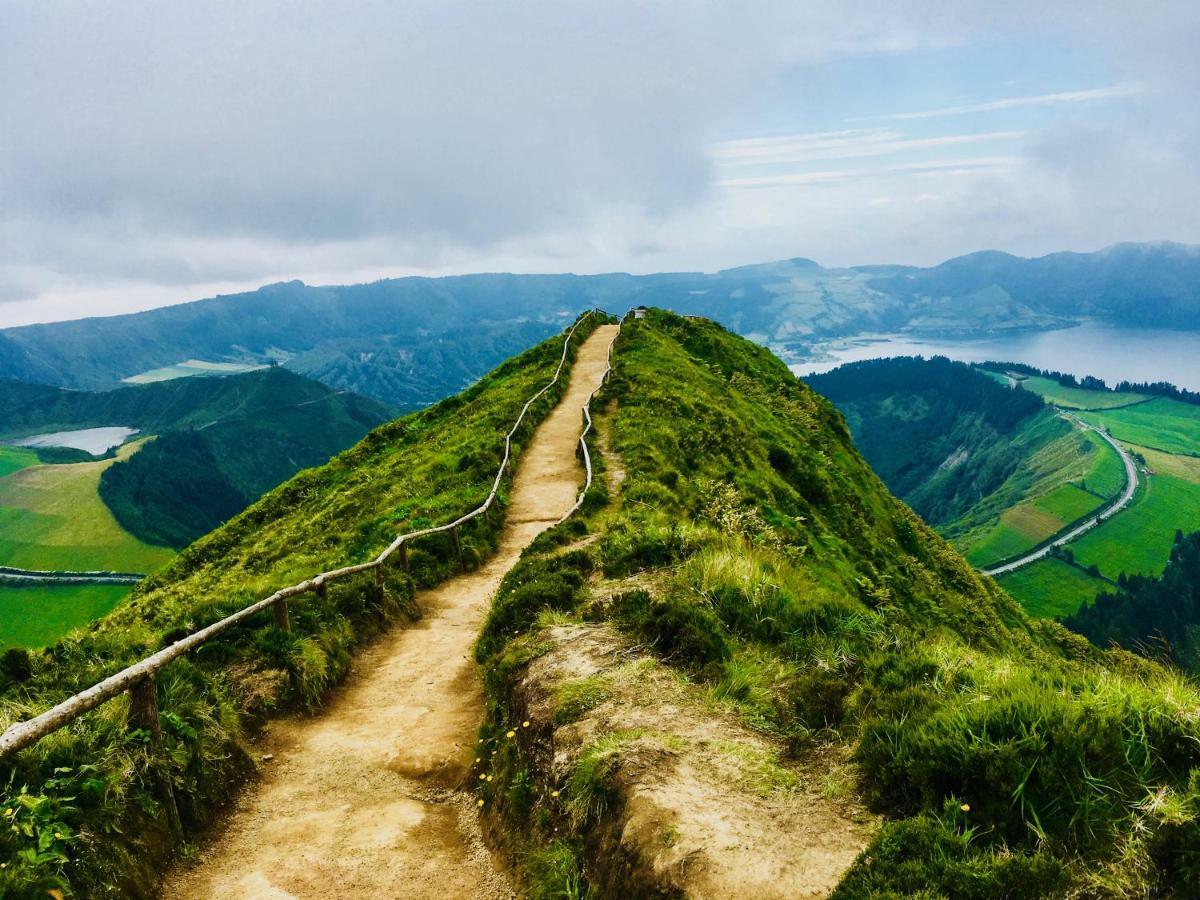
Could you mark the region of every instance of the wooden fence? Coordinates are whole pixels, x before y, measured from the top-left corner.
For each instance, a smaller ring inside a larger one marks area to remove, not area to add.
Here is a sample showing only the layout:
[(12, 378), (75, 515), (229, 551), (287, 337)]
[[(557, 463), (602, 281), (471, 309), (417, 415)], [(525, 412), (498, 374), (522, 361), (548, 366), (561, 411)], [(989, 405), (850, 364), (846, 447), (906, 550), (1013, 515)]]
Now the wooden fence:
[[(489, 494), (480, 506), (447, 524), (401, 534), (373, 560), (320, 573), (304, 581), (284, 588), (170, 645), (61, 702), (33, 718), (12, 724), (0, 736), (0, 759), (5, 759), (73, 721), (89, 711), (127, 691), (132, 695), (130, 719), (134, 727), (145, 728), (157, 738), (159, 725), (154, 676), (163, 667), (218, 635), (266, 610), (272, 610), (278, 627), (290, 631), (289, 599), (311, 592), (323, 593), (329, 582), (373, 569), (377, 585), (382, 585), (384, 563), (395, 554), (407, 568), (407, 544), (416, 539), (438, 533), (449, 532), (454, 546), (460, 548), (458, 528), (470, 520), (487, 512), (496, 501), (504, 476), (510, 465), (513, 439), (532, 405), (557, 383), (565, 366), (571, 342), (577, 328), (590, 316), (604, 312), (590, 309), (574, 323), (564, 338), (562, 355), (553, 378), (526, 402), (512, 428), (505, 437), (504, 454)], [(586, 474), (585, 486), (576, 503), (563, 519), (567, 518), (579, 509), (592, 482), (592, 466), (585, 439), (591, 424), (589, 407), (593, 392), (584, 408), (585, 428), (581, 443)], [(611, 343), (605, 377), (611, 369)], [(175, 806), (169, 801), (169, 810)]]

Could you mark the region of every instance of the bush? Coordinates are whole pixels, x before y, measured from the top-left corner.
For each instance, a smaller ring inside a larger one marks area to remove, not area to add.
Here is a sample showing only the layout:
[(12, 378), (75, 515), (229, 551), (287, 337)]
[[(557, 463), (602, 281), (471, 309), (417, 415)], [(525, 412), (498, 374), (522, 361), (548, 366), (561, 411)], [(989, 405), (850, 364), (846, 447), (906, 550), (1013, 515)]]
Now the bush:
[(892, 897), (954, 898), (964, 900), (991, 900), (995, 898), (1029, 898), (1058, 896), (1068, 886), (1069, 872), (1064, 864), (1046, 853), (1013, 853), (993, 851), (977, 846), (977, 830), (969, 823), (975, 818), (973, 809), (964, 813), (956, 799), (948, 801), (941, 815), (925, 814), (904, 821), (887, 823), (834, 894), (834, 900), (875, 900)]
[(630, 625), (668, 661), (697, 670), (712, 672), (731, 656), (731, 647), (724, 627), (716, 616), (706, 608), (674, 596), (669, 596), (661, 600), (654, 600), (644, 591), (633, 591), (617, 597), (614, 604), (616, 614)]
[(502, 649), (507, 640), (529, 628), (542, 610), (547, 609), (562, 612), (572, 610), (578, 602), (586, 575), (592, 568), (590, 557), (582, 551), (573, 551), (557, 556), (522, 559), (504, 578), (476, 644), (476, 659), (482, 663)]

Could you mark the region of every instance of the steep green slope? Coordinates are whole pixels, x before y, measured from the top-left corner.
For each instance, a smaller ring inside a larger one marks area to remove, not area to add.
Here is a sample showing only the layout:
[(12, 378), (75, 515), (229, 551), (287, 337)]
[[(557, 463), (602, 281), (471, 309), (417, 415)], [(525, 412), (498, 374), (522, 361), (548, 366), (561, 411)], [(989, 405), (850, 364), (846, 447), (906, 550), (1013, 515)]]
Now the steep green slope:
[[(464, 393), (423, 411), (385, 425), (327, 464), (301, 473), (186, 550), (169, 567), (137, 587), (129, 601), (86, 630), (29, 657), (30, 672), (18, 672), (19, 683), (6, 682), (2, 708), (5, 723), (38, 711), (186, 634), (215, 621), (280, 587), (341, 564), (372, 558), (400, 532), (452, 520), (485, 499), (503, 452), (504, 436), (528, 398), (549, 381), (560, 359), (562, 338), (554, 338), (507, 362)], [(168, 761), (157, 773), (173, 782), (189, 834), (205, 825), (250, 767), (242, 737), (276, 709), (316, 704), (326, 689), (346, 675), (355, 646), (406, 612), (415, 586), (435, 584), (456, 568), (455, 554), (448, 536), (438, 535), (415, 543), (410, 551), (411, 579), (398, 567), (389, 568), (382, 593), (369, 576), (332, 583), (325, 595), (308, 595), (292, 603), (292, 633), (281, 632), (267, 614), (169, 667), (157, 679)], [(130, 735), (124, 723), (125, 702), (117, 700), (21, 754), (3, 779), (1, 807), (14, 809), (15, 830), (0, 829), (0, 896), (44, 896), (47, 887), (70, 884), (78, 896), (145, 895), (173, 844), (160, 806), (143, 734)], [(500, 516), (476, 519), (462, 528), (463, 557), (473, 567), (493, 544)], [(517, 451), (558, 397), (555, 389), (535, 404), (517, 441)], [(575, 347), (596, 322), (591, 317), (577, 330)]]
[(846, 417), (858, 447), (892, 491), (907, 502), (976, 565), (988, 566), (1028, 551), (1120, 493), (1125, 475), (1119, 456), (1096, 435), (1082, 433), (1043, 404), (1033, 392), (1009, 388), (1008, 378), (945, 359), (897, 358), (854, 363), (806, 380), (812, 387), (832, 399)]
[[(499, 748), (481, 796), (516, 835), (534, 892), (573, 883), (582, 896), (591, 875), (618, 863), (595, 838), (620, 796), (611, 780), (632, 738), (598, 733), (573, 770), (565, 772), (505, 740), (514, 688), (526, 665), (550, 646), (541, 629), (612, 621), (689, 678), (709, 687), (711, 702), (738, 712), (746, 723), (787, 740), (799, 762), (845, 750), (853, 756), (855, 790), (887, 818), (878, 838), (846, 876), (838, 897), (990, 897), (1135, 894), (1149, 886), (1179, 890), (1198, 874), (1188, 847), (1200, 830), (1200, 727), (1194, 715), (1200, 692), (1174, 675), (1119, 653), (1103, 653), (1055, 624), (1031, 619), (889, 493), (851, 444), (849, 431), (832, 405), (799, 383), (773, 356), (714, 325), (652, 312), (645, 320), (626, 323), (616, 345), (614, 377), (602, 395), (611, 452), (605, 463), (624, 472), (619, 495), (606, 505), (603, 484), (590, 501), (588, 518), (548, 534), (504, 582), (476, 651), (486, 670), (492, 712), (483, 735)], [(640, 736), (670, 756), (670, 717), (655, 725), (663, 737)], [(565, 702), (577, 709), (596, 703), (580, 687)]]
[[(0, 437), (13, 437), (41, 432), (114, 425), (122, 425), (150, 433), (186, 428), (203, 428), (230, 417), (254, 418), (271, 415), (278, 407), (325, 401), (333, 392), (323, 385), (277, 367), (228, 377), (196, 377), (121, 388), (100, 392), (77, 391), (0, 379)], [(388, 411), (382, 404), (349, 394), (340, 394), (347, 410), (342, 414), (364, 418), (384, 416)]]
[(858, 362), (806, 379), (812, 388), (831, 399), (845, 415), (861, 451), (892, 490), (934, 526), (944, 525), (964, 516), (1002, 484), (1033, 452), (1071, 429), (1065, 422), (1039, 422), (1025, 447), (1016, 439), (1032, 418), (1044, 412), (1042, 401), (1030, 394), (1009, 389), (965, 365), (942, 358), (910, 357)]

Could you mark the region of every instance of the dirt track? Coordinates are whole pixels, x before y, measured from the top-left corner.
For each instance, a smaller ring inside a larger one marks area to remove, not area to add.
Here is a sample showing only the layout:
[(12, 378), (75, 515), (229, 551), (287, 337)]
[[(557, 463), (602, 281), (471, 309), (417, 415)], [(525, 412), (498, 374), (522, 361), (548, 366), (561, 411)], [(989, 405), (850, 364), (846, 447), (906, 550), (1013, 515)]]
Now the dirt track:
[(287, 719), (273, 725), (260, 752), (274, 756), (221, 831), (203, 849), (195, 864), (169, 874), (162, 895), (168, 898), (326, 898), (354, 896), (401, 898), (506, 897), (514, 893), (506, 876), (482, 843), (474, 799), (457, 789), (474, 757), (475, 732), (482, 715), (482, 688), (469, 652), (493, 593), (524, 547), (572, 506), (582, 478), (575, 453), (584, 401), (599, 383), (616, 326), (602, 326), (582, 344), (565, 397), (542, 425), (521, 458), (498, 551), (480, 570), (455, 578), (417, 598), (426, 615), (414, 628), (397, 630), (360, 655), (351, 678), (319, 716)]

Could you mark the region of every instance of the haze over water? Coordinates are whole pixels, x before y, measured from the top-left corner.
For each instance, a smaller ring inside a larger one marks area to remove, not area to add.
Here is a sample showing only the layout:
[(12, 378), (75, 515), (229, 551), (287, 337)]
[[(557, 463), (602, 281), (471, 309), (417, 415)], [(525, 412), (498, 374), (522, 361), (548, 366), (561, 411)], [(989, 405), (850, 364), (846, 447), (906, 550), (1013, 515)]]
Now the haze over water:
[(993, 360), (1018, 362), (1050, 370), (1101, 377), (1112, 387), (1121, 381), (1166, 381), (1193, 391), (1200, 391), (1200, 331), (1119, 328), (1090, 321), (1074, 328), (978, 340), (923, 338), (906, 335), (861, 335), (817, 347), (831, 359), (793, 364), (790, 368), (799, 376), (823, 373), (845, 363), (869, 359), (911, 355), (931, 356), (940, 355), (966, 362)]

